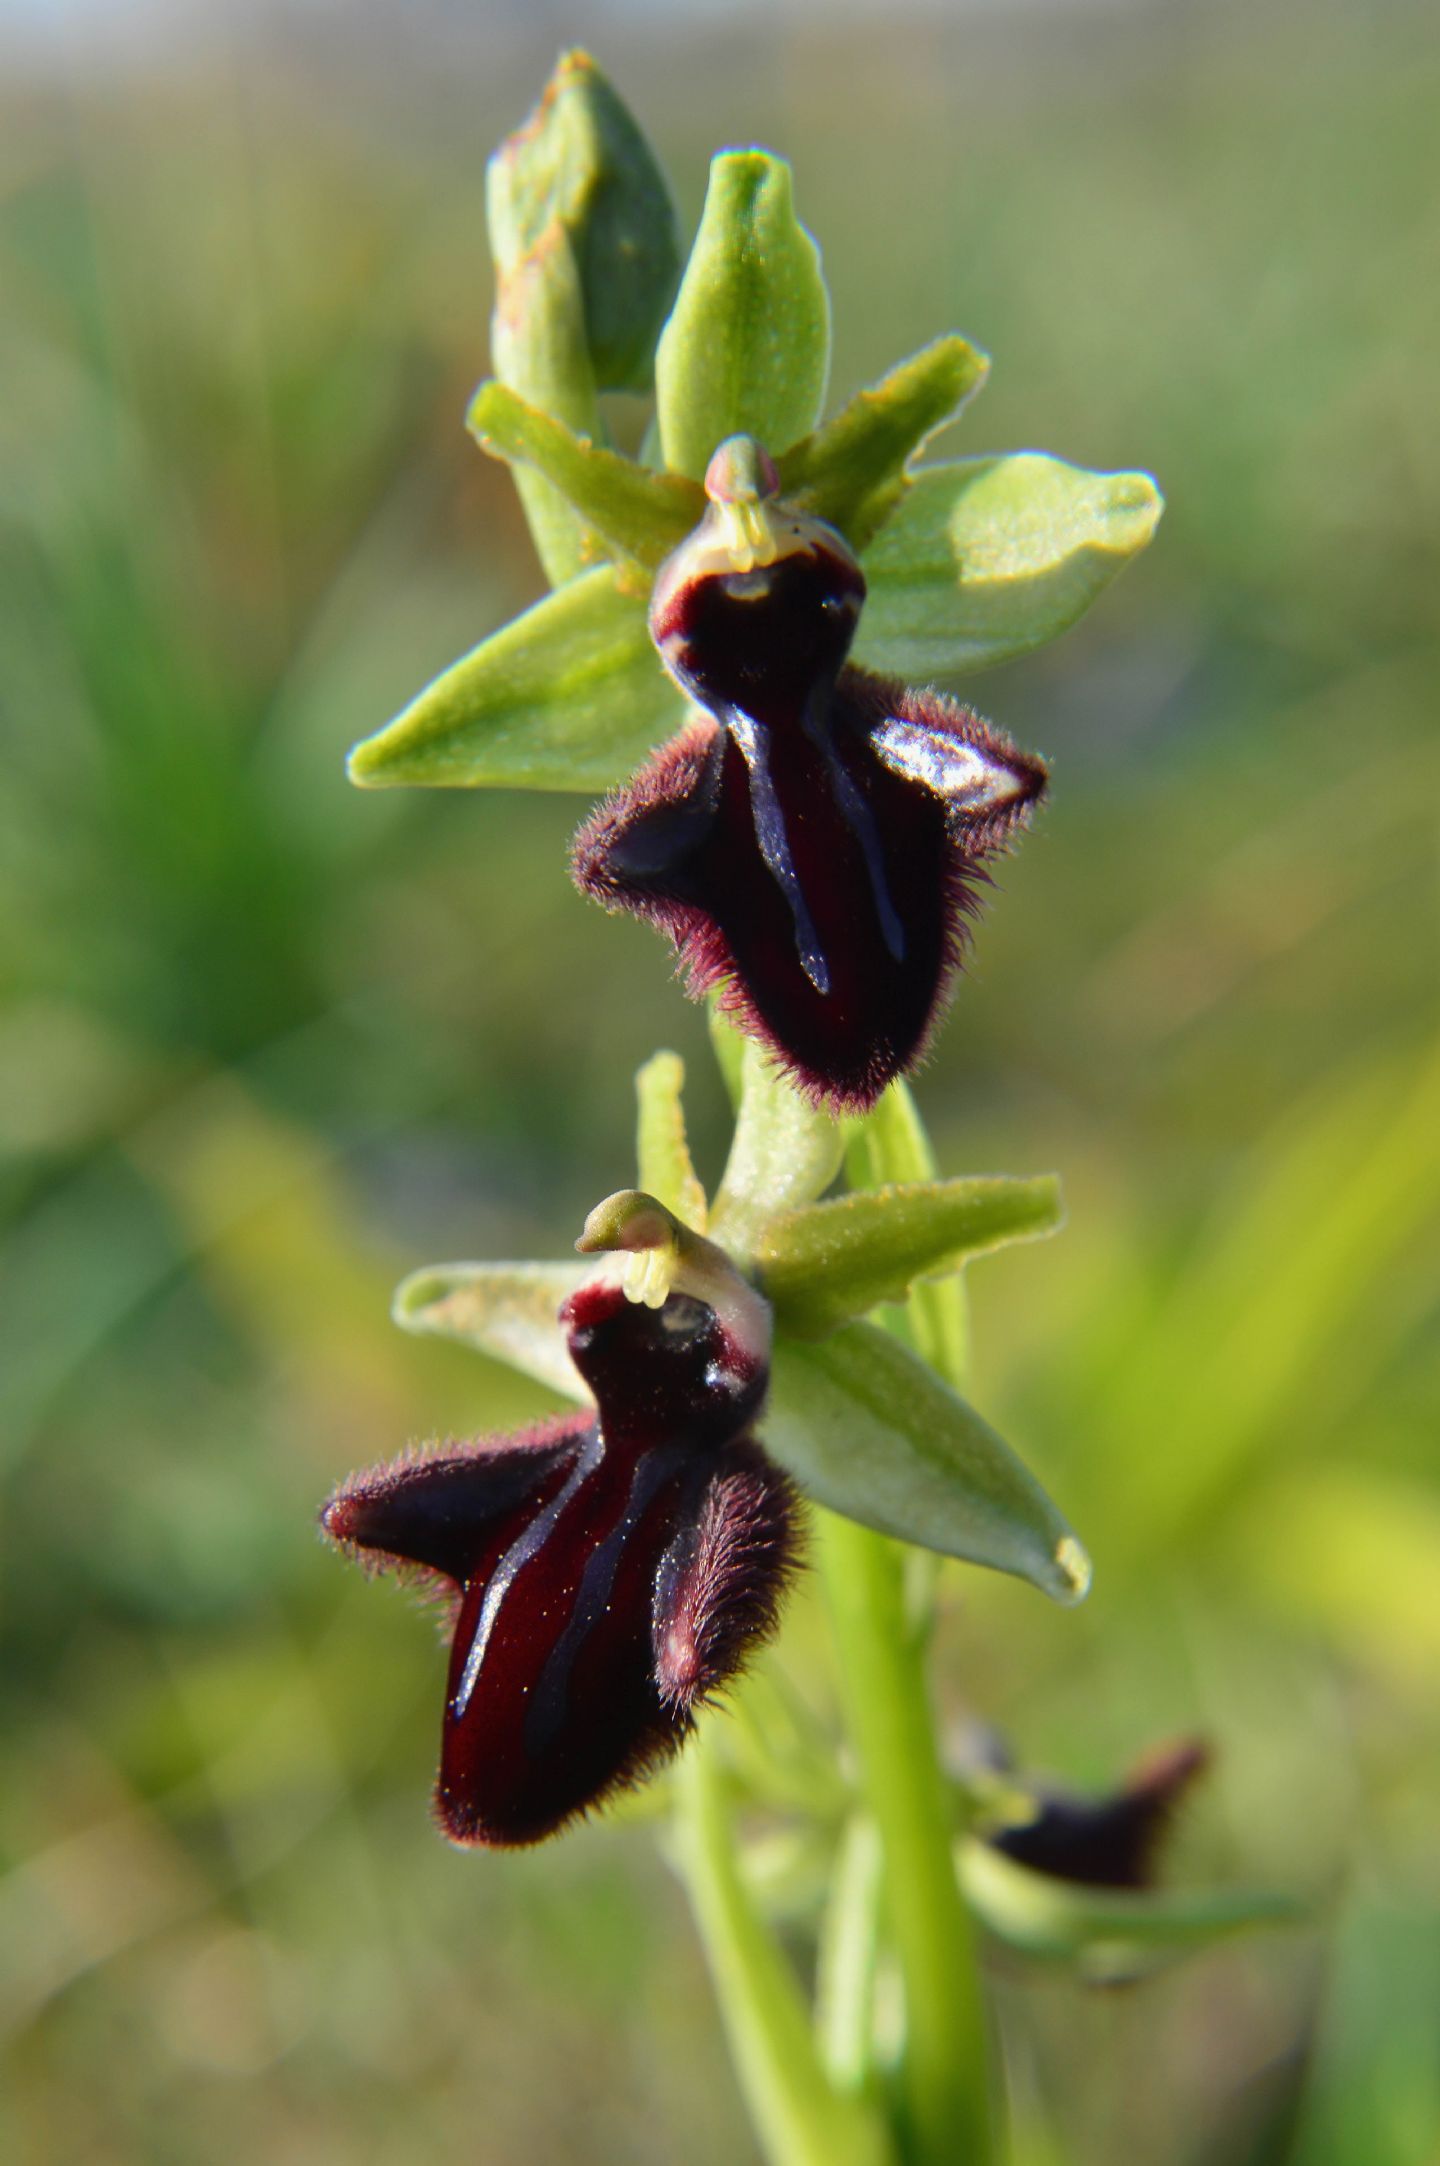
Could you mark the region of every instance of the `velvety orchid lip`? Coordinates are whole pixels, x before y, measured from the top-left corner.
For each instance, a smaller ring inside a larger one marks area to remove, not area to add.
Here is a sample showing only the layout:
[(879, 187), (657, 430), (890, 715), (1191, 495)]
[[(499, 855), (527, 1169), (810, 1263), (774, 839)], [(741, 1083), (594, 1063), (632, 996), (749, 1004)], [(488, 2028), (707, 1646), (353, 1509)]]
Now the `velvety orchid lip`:
[(619, 1286), (602, 1280), (582, 1287), (560, 1311), (572, 1358), (595, 1396), (596, 1407), (505, 1437), (446, 1447), (349, 1480), (326, 1505), (321, 1524), (339, 1545), (385, 1565), (411, 1569), (439, 1586), (453, 1627), (435, 1811), (445, 1832), (458, 1842), (509, 1846), (537, 1841), (679, 1749), (699, 1703), (726, 1682), (770, 1629), (797, 1550), (795, 1493), (746, 1429), (763, 1401), (769, 1369), (707, 1305), (682, 1292), (654, 1310), (629, 1301)]
[(702, 523), (659, 570), (649, 628), (665, 666), (700, 711), (695, 720), (603, 806), (577, 836), (572, 863), (578, 885), (605, 905), (646, 917), (672, 936), (696, 996), (718, 987), (738, 1022), (769, 1044), (794, 1080), (814, 1098), (859, 1111), (921, 1057), (965, 948), (966, 922), (979, 908), (987, 860), (1003, 849), (1045, 791), (1046, 767), (965, 706), (853, 667), (847, 659), (866, 593), (856, 556), (834, 528), (777, 498), (775, 467), (749, 439), (732, 439), (715, 454), (706, 480), (710, 503)]

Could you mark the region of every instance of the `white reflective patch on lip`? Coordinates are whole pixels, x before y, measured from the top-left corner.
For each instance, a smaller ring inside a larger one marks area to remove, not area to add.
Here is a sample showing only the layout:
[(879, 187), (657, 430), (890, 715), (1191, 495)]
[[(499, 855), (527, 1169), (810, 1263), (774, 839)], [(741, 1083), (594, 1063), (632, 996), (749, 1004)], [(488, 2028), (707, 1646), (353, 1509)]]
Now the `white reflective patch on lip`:
[(892, 717), (875, 730), (872, 740), (883, 761), (893, 770), (928, 787), (961, 809), (979, 811), (992, 810), (1024, 794), (1027, 779), (1020, 771), (989, 756), (981, 749), (921, 724)]

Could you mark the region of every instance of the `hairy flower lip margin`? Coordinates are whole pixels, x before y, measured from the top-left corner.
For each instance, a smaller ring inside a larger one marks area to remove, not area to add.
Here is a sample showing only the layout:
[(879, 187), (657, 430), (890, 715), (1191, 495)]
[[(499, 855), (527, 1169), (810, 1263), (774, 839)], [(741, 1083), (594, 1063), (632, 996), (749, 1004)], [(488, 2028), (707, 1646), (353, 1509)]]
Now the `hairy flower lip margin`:
[(977, 913), (988, 860), (1005, 848), (1045, 792), (1046, 767), (960, 703), (871, 675), (846, 661), (867, 589), (858, 561), (838, 531), (778, 495), (778, 470), (752, 438), (721, 444), (705, 477), (709, 505), (699, 525), (660, 568), (650, 605), (649, 627), (664, 665), (699, 713), (579, 830), (571, 857), (576, 885), (606, 907), (642, 916), (670, 935), (694, 995), (716, 990), (739, 1025), (766, 1044), (814, 1103), (861, 1112), (925, 1053), (964, 955), (967, 921)]
[(510, 1847), (538, 1842), (663, 1762), (685, 1742), (696, 1708), (726, 1684), (773, 1628), (800, 1550), (796, 1491), (749, 1432), (769, 1384), (766, 1359), (691, 1294), (669, 1292), (657, 1307), (634, 1302), (605, 1275), (580, 1286), (560, 1309), (572, 1359), (595, 1395), (595, 1411), (560, 1416), (511, 1435), (414, 1455), (345, 1482), (320, 1513), (323, 1530), (346, 1552), (412, 1571), (443, 1595), (453, 1628), (435, 1812), (442, 1831), (459, 1844)]

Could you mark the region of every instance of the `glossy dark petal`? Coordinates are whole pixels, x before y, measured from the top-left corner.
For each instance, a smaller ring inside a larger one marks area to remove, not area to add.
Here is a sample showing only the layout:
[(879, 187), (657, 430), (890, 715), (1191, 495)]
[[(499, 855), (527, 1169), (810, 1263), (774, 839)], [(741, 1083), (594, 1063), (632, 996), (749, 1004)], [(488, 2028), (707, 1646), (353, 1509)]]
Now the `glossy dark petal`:
[(322, 1524), (344, 1546), (386, 1564), (416, 1567), (449, 1583), (456, 1600), (435, 1810), (446, 1833), (461, 1843), (512, 1845), (537, 1841), (672, 1753), (685, 1739), (695, 1703), (729, 1679), (771, 1625), (797, 1548), (792, 1487), (744, 1431), (765, 1390), (765, 1366), (738, 1351), (711, 1309), (680, 1295), (656, 1312), (627, 1302), (616, 1286), (583, 1287), (562, 1309), (573, 1357), (597, 1396), (596, 1415), (574, 1414), (511, 1437), (442, 1450), (348, 1482), (326, 1508)]
[(1134, 1768), (1120, 1789), (1108, 1797), (1093, 1800), (1055, 1792), (1043, 1799), (1037, 1818), (1026, 1825), (1002, 1830), (989, 1837), (993, 1846), (1031, 1869), (1081, 1884), (1140, 1889), (1153, 1881), (1156, 1856), (1183, 1798), (1208, 1763), (1208, 1749), (1199, 1741), (1187, 1740), (1155, 1751)]

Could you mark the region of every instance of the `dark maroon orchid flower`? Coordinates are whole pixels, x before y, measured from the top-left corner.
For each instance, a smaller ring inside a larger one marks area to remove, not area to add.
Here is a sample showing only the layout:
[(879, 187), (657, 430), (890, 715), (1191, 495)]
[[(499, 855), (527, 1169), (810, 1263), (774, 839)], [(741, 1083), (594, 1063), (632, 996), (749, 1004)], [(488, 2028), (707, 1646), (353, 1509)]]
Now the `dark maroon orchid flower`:
[(324, 1508), (322, 1526), (345, 1549), (419, 1573), (447, 1596), (454, 1622), (435, 1809), (443, 1830), (458, 1843), (517, 1845), (535, 1842), (672, 1754), (685, 1741), (696, 1706), (726, 1682), (770, 1629), (797, 1550), (795, 1492), (748, 1432), (768, 1388), (768, 1314), (757, 1300), (724, 1314), (685, 1293), (671, 1293), (660, 1308), (641, 1306), (606, 1281), (582, 1286), (559, 1312), (573, 1361), (595, 1396), (595, 1410), (558, 1417), (515, 1435), (440, 1448), (348, 1481)]
[(1047, 770), (964, 705), (846, 665), (865, 594), (864, 574), (841, 534), (777, 500), (777, 470), (750, 438), (722, 444), (705, 478), (710, 504), (703, 522), (661, 568), (650, 608), (650, 630), (667, 669), (703, 712), (580, 830), (572, 863), (578, 885), (606, 905), (644, 916), (672, 935), (696, 997), (716, 986), (740, 1026), (767, 1042), (798, 1085), (815, 1099), (862, 1110), (921, 1056), (965, 947), (966, 919), (977, 910), (986, 860), (1003, 848), (1044, 791)]
[(1191, 1739), (1156, 1748), (1134, 1765), (1116, 1792), (1095, 1799), (1058, 1791), (1042, 1794), (1035, 1818), (1025, 1824), (1000, 1829), (989, 1836), (993, 1846), (1033, 1870), (1073, 1882), (1100, 1887), (1143, 1888), (1153, 1881), (1155, 1858), (1186, 1794), (1210, 1761), (1205, 1744)]

